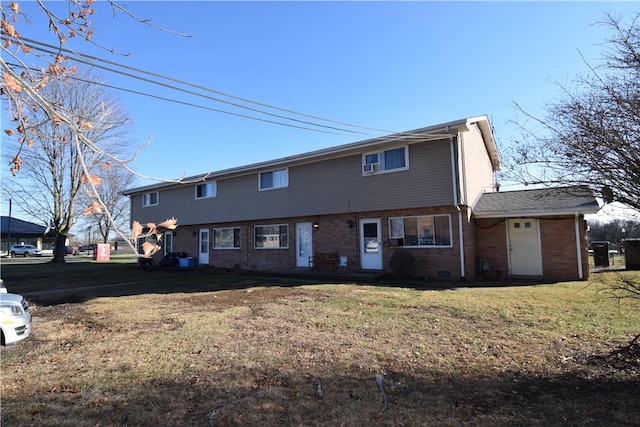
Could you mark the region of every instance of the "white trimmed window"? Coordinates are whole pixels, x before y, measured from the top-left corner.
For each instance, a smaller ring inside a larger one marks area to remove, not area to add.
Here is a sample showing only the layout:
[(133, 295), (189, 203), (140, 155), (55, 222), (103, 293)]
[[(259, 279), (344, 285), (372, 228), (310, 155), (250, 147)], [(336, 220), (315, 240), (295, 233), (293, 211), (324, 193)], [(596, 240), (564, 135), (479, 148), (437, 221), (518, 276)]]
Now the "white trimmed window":
[(195, 185), (195, 199), (211, 198), (217, 196), (217, 185), (216, 181), (209, 181), (211, 182), (200, 183)]
[(381, 172), (387, 172), (403, 170), (409, 169), (408, 148), (405, 146), (387, 150), (365, 153), (363, 156), (363, 160), (362, 169), (363, 175), (369, 175)]
[(236, 249), (240, 248), (240, 227), (228, 227), (226, 228), (213, 228), (213, 249)]
[(284, 249), (288, 248), (288, 225), (284, 224), (280, 224), (278, 225), (260, 225), (254, 227), (254, 248), (259, 249)]
[(406, 247), (452, 247), (452, 238), (451, 219), (450, 215), (432, 215), (428, 216), (397, 217), (389, 219), (389, 236), (390, 242), (393, 246)]
[(266, 190), (278, 188), (288, 187), (288, 169), (284, 168), (286, 169), (281, 169), (264, 172), (259, 173), (259, 190)]
[(142, 203), (143, 207), (146, 207), (158, 205), (159, 201), (159, 194), (157, 191), (155, 192), (144, 193), (142, 197)]

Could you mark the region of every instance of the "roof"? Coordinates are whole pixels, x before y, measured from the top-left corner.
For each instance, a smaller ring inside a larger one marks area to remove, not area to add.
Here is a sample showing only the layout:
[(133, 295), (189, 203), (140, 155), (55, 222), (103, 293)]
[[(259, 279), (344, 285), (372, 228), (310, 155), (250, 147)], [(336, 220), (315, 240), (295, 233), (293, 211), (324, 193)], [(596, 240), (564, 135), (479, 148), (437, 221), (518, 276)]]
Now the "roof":
[(489, 157), (495, 170), (499, 170), (501, 162), (491, 127), (487, 116), (483, 115), (458, 120), (418, 129), (393, 134), (385, 136), (328, 148), (273, 160), (212, 172), (186, 177), (178, 181), (169, 181), (125, 190), (123, 194), (127, 196), (145, 191), (172, 187), (204, 180), (243, 175), (270, 168), (296, 165), (351, 155), (364, 149), (369, 150), (382, 145), (399, 144), (412, 144), (432, 140), (439, 140), (451, 138), (462, 132), (469, 131), (473, 125), (477, 126), (482, 134)]
[(483, 193), (473, 208), (474, 215), (478, 218), (516, 217), (531, 216), (572, 215), (577, 214), (589, 214), (596, 213), (600, 208), (591, 190), (585, 187), (557, 187), (549, 188), (502, 192)]
[[(8, 234), (9, 230), (13, 235), (44, 235), (45, 233), (46, 227), (36, 224), (18, 219), (13, 217), (1, 216), (0, 219), (0, 230), (2, 235)], [(10, 220), (10, 229), (9, 226), (9, 218)]]

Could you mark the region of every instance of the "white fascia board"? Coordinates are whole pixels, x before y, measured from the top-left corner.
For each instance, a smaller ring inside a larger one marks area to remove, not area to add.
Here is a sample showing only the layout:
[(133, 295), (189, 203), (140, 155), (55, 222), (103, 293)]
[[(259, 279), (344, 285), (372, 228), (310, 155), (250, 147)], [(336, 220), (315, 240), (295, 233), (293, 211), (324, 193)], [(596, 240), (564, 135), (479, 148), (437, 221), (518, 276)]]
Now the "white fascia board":
[(474, 212), (474, 216), (477, 218), (510, 218), (533, 217), (560, 216), (572, 216), (577, 213), (582, 215), (587, 214), (593, 214), (598, 212), (600, 208), (598, 207), (589, 207), (585, 208), (571, 209), (571, 208), (555, 210), (547, 210), (537, 209), (529, 210), (507, 211), (478, 212)]
[[(487, 116), (479, 116), (474, 118), (467, 118), (437, 125), (388, 135), (384, 136), (300, 154), (213, 172), (183, 178), (184, 181), (189, 183), (231, 176), (239, 176), (277, 167), (309, 163), (321, 159), (338, 158), (373, 147), (395, 143), (407, 145), (425, 141), (425, 139), (441, 140), (453, 137), (459, 132), (469, 131), (470, 124), (483, 121), (487, 123), (485, 127), (489, 129)], [(166, 183), (154, 184), (125, 190), (122, 194), (128, 196), (151, 190), (155, 190), (181, 186), (185, 183), (167, 182)]]

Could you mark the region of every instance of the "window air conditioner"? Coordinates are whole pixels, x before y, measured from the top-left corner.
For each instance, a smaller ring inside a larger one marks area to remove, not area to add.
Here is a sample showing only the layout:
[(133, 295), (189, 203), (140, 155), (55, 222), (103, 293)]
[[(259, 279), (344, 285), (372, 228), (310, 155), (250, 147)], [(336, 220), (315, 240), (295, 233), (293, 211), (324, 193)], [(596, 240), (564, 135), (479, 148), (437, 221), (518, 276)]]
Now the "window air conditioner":
[(379, 170), (379, 164), (377, 163), (368, 163), (363, 165), (363, 173), (366, 174), (371, 174)]

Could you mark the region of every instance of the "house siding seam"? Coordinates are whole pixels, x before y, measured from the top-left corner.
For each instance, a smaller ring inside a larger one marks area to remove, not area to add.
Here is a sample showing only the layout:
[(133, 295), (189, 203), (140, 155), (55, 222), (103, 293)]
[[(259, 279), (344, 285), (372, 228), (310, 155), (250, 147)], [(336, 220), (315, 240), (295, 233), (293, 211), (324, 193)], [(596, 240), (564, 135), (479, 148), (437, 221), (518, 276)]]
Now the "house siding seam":
[(447, 205), (453, 205), (452, 174), (448, 139), (414, 144), (409, 146), (409, 156), (410, 166), (408, 170), (362, 176), (362, 154), (289, 167), (289, 187), (258, 192), (257, 173), (217, 180), (217, 197), (198, 200), (194, 199), (193, 183), (161, 190), (160, 205), (143, 208), (140, 194), (131, 196), (131, 217), (142, 223), (160, 221), (174, 216), (181, 225), (282, 218), (310, 215), (321, 215)]

